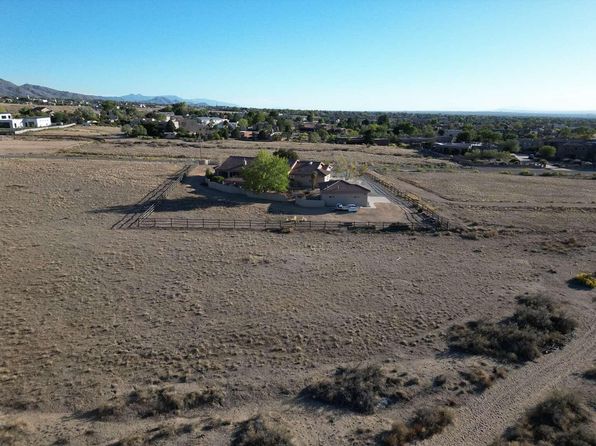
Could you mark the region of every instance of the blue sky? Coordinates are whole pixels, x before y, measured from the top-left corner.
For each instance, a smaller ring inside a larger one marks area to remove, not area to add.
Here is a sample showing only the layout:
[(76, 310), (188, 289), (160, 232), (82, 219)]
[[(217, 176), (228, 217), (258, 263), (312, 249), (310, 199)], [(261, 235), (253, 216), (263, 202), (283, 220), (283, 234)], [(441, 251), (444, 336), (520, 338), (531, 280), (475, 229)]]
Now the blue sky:
[(1, 0), (0, 22), (5, 40), (0, 61), (0, 77), (18, 84), (31, 83), (88, 94), (111, 95), (138, 93), (153, 95), (172, 94), (187, 98), (210, 98), (248, 106), (356, 110), (492, 110), (506, 108), (545, 110), (596, 110), (596, 0), (475, 0), (406, 0), (235, 1), (65, 0), (20, 2)]

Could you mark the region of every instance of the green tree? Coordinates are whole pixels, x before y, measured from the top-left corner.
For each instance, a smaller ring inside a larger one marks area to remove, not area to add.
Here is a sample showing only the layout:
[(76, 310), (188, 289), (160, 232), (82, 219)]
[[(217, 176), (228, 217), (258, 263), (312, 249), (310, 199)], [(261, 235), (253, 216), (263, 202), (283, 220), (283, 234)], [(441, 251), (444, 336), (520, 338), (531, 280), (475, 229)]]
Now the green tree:
[(399, 135), (399, 134), (403, 134), (413, 136), (417, 134), (418, 133), (416, 127), (411, 123), (412, 122), (402, 121), (395, 126), (393, 130), (394, 134)]
[(147, 136), (148, 133), (146, 128), (142, 125), (138, 125), (134, 127), (133, 127), (130, 132), (130, 136), (136, 137), (141, 136)]
[(167, 122), (165, 128), (167, 132), (176, 132), (177, 130), (176, 126), (172, 120), (171, 120)]
[(237, 124), (241, 131), (242, 130), (246, 130), (248, 127), (249, 123), (247, 119), (242, 118), (240, 119), (239, 119)]
[(520, 145), (518, 140), (514, 139), (508, 139), (503, 142), (500, 146), (501, 150), (506, 151), (512, 153), (518, 153), (520, 150)]
[(288, 170), (289, 170), (287, 160), (273, 155), (267, 151), (261, 150), (252, 162), (242, 170), (242, 177), (245, 181), (244, 185), (247, 189), (257, 193), (272, 191), (281, 192), (287, 191), (289, 183)]
[(287, 159), (289, 161), (294, 161), (299, 159), (299, 157), (296, 151), (292, 149), (286, 149), (282, 148), (277, 150), (273, 153), (273, 155), (278, 157)]
[(308, 135), (308, 141), (311, 143), (319, 143), (321, 142), (321, 138), (318, 132), (310, 132)]
[(554, 146), (547, 145), (543, 145), (545, 146), (540, 147), (538, 151), (539, 155), (547, 159), (553, 158), (556, 154), (557, 150)]
[(363, 132), (364, 143), (367, 144), (373, 144), (374, 140), (373, 130), (370, 127)]
[(189, 110), (187, 103), (183, 102), (179, 103), (177, 103), (172, 105), (172, 111), (177, 115), (184, 115), (188, 114)]
[(385, 114), (381, 115), (377, 118), (377, 124), (380, 125), (384, 125), (388, 126), (389, 124), (389, 119), (387, 115)]

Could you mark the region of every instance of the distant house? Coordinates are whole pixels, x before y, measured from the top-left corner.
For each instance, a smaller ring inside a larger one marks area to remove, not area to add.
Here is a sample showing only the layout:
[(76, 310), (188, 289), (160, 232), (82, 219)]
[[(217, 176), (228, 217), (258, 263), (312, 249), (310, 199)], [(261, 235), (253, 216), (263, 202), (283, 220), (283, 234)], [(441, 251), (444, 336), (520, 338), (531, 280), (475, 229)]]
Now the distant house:
[(320, 190), (321, 198), (325, 203), (326, 206), (335, 206), (338, 204), (348, 205), (349, 204), (354, 204), (358, 206), (368, 206), (368, 197), (370, 190), (362, 186), (342, 180), (333, 180), (320, 184)]
[(237, 178), (241, 176), (242, 169), (253, 161), (255, 157), (230, 156), (220, 165), (214, 169), (215, 175), (220, 176), (226, 179), (233, 178)]
[(305, 122), (300, 125), (300, 131), (314, 131), (318, 128), (318, 124), (313, 122)]
[(36, 117), (16, 118), (12, 118), (12, 115), (9, 113), (0, 113), (0, 128), (16, 129), (23, 128), (34, 128), (47, 127), (51, 126), (51, 117)]
[(50, 108), (42, 106), (39, 106), (34, 108), (31, 110), (37, 114), (51, 114), (54, 112)]
[(374, 145), (383, 146), (388, 146), (390, 142), (389, 138), (374, 138), (373, 141)]
[(242, 130), (244, 131), (240, 131), (240, 139), (245, 140), (254, 140), (258, 138), (258, 133), (257, 131), (249, 130)]
[(298, 160), (293, 163), (290, 168), (289, 175), (290, 182), (294, 186), (311, 188), (323, 182), (330, 181), (331, 166), (318, 161)]
[(11, 129), (21, 128), (23, 127), (22, 123), (23, 119), (16, 119), (12, 118), (12, 114), (8, 113), (0, 113), (0, 128)]
[(211, 127), (225, 123), (227, 124), (228, 120), (226, 119), (221, 118), (217, 117), (199, 117), (195, 119), (203, 126)]
[(49, 117), (25, 117), (27, 118), (23, 118), (23, 127), (32, 128), (48, 127), (51, 126), (51, 118)]

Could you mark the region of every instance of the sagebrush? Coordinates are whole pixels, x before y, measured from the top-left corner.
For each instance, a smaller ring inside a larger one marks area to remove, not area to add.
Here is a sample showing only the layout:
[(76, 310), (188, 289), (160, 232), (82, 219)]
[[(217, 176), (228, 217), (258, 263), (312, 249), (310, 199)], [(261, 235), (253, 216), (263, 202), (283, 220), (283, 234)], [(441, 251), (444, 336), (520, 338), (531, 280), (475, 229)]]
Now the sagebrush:
[(497, 323), (482, 320), (469, 322), (464, 325), (458, 325), (451, 327), (448, 333), (448, 341), (450, 348), (463, 352), (488, 356), (503, 360), (515, 362), (523, 362), (535, 359), (545, 352), (561, 347), (566, 343), (577, 325), (574, 319), (567, 316), (561, 308), (550, 299), (543, 296), (519, 296), (517, 300), (517, 308), (513, 316)]

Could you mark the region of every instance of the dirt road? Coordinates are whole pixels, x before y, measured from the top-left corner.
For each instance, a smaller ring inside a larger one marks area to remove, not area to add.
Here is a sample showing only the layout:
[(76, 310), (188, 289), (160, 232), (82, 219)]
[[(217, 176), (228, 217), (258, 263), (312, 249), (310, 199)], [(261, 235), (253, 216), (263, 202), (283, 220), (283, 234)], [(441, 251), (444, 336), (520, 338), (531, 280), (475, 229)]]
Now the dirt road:
[(563, 349), (544, 356), (537, 361), (513, 371), (506, 379), (501, 381), (464, 407), (458, 410), (455, 415), (455, 424), (443, 433), (419, 444), (426, 446), (477, 446), (490, 444), (521, 416), (525, 410), (537, 404), (564, 378), (570, 374), (582, 370), (593, 363), (596, 349), (596, 318), (589, 321), (577, 337)]

